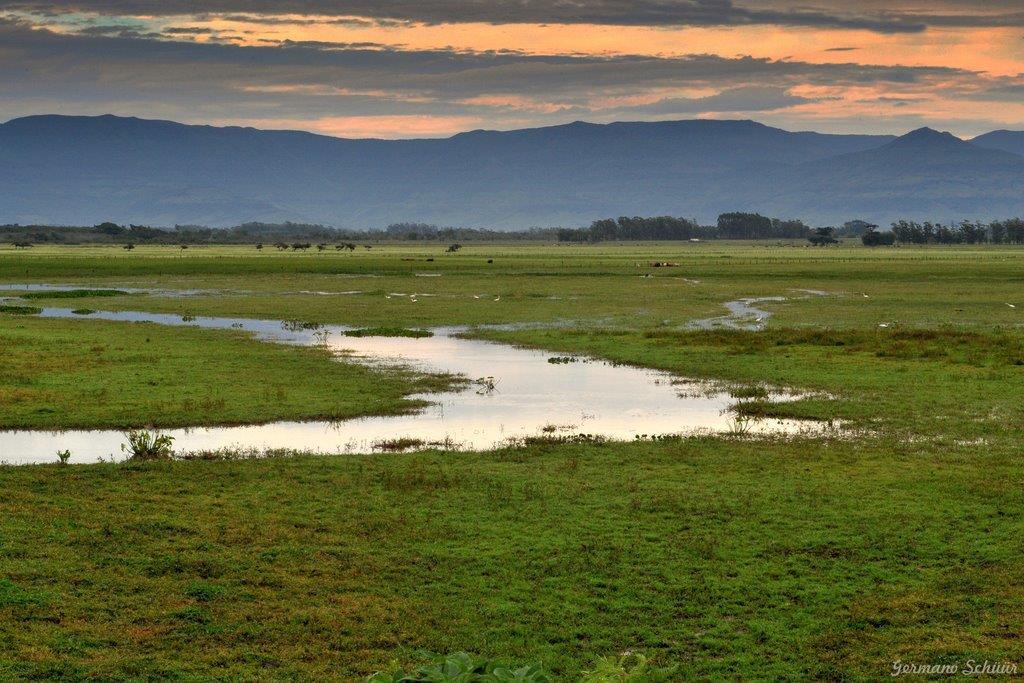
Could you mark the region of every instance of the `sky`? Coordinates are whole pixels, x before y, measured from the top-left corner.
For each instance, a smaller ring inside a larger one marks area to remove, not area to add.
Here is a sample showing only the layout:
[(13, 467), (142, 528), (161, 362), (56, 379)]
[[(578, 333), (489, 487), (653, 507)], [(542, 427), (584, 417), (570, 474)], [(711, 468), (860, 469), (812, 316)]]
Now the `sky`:
[(0, 0), (0, 120), (41, 113), (126, 115), (207, 124), (296, 129), (346, 137), (440, 137), (471, 129), (515, 129), (584, 120), (595, 122), (705, 118), (753, 119), (790, 130), (898, 134), (926, 125), (966, 137), (1001, 128), (1024, 129), (1024, 0), (292, 0), (285, 2), (221, 0), (88, 0), (61, 2)]

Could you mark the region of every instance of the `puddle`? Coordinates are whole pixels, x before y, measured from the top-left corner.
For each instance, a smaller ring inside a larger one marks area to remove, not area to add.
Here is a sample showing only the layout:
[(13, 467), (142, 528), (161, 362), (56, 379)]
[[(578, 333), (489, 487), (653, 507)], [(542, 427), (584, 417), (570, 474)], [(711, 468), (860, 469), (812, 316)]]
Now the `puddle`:
[(757, 304), (786, 301), (787, 297), (775, 296), (769, 297), (746, 298), (734, 301), (730, 301), (723, 304), (729, 311), (728, 315), (696, 320), (692, 321), (688, 327), (707, 330), (721, 328), (752, 331), (757, 331), (763, 329), (765, 321), (773, 314), (769, 311), (757, 308)]
[[(74, 314), (72, 308), (43, 308), (40, 317), (76, 319), (85, 325), (89, 319), (247, 331), (263, 341), (304, 345), (325, 345), (339, 355), (350, 355), (361, 362), (405, 365), (428, 371), (461, 374), (473, 382), (464, 390), (410, 396), (431, 401), (431, 405), (414, 414), (360, 418), (336, 422), (282, 422), (259, 425), (161, 430), (173, 437), (176, 453), (234, 449), (260, 452), (282, 448), (324, 454), (372, 453), (380, 443), (401, 440), (449, 443), (460, 449), (485, 450), (525, 437), (588, 434), (616, 440), (632, 440), (638, 436), (735, 432), (739, 425), (744, 433), (802, 433), (816, 430), (813, 423), (775, 419), (739, 424), (729, 409), (736, 401), (725, 388), (689, 382), (662, 372), (619, 365), (580, 356), (569, 357), (491, 342), (459, 338), (466, 328), (435, 328), (430, 338), (344, 336), (352, 328), (340, 326), (309, 327), (281, 321), (196, 316), (187, 318), (171, 314), (101, 311), (85, 315)], [(19, 464), (55, 462), (57, 450), (71, 450), (73, 464), (124, 458), (120, 446), (126, 441), (121, 431), (99, 430), (41, 431), (0, 431), (0, 462)]]
[[(731, 329), (747, 331), (758, 331), (763, 330), (768, 319), (772, 316), (772, 312), (757, 307), (759, 304), (790, 301), (792, 297), (776, 296), (752, 297), (726, 302), (722, 305), (730, 312), (726, 315), (692, 321), (686, 326), (692, 329), (712, 330), (717, 329)], [(830, 296), (830, 292), (811, 289), (794, 289), (793, 291), (803, 293), (805, 297), (796, 297), (800, 299), (805, 299), (811, 296)]]

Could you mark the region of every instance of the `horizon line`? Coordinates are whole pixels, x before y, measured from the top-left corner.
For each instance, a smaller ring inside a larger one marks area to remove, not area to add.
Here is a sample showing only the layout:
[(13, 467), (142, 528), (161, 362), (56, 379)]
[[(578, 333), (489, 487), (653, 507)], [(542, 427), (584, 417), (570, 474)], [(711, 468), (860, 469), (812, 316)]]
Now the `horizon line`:
[(14, 117), (3, 121), (1, 127), (17, 121), (40, 118), (95, 119), (107, 118), (220, 129), (237, 129), (276, 133), (297, 133), (338, 140), (384, 141), (449, 140), (464, 135), (478, 133), (504, 133), (561, 128), (577, 125), (604, 127), (616, 125), (649, 125), (703, 122), (708, 123), (751, 123), (766, 128), (794, 134), (813, 134), (838, 137), (846, 136), (890, 138), (896, 139), (920, 131), (926, 130), (950, 135), (966, 142), (994, 132), (1024, 132), (1008, 128), (998, 128), (967, 139), (949, 131), (943, 131), (927, 125), (909, 130), (902, 134), (886, 133), (829, 133), (810, 129), (792, 130), (767, 124), (752, 118), (692, 118), (649, 120), (619, 120), (608, 122), (596, 122), (579, 119), (562, 123), (516, 128), (478, 128), (459, 131), (449, 135), (410, 137), (347, 137), (298, 128), (265, 128), (235, 124), (191, 123), (167, 119), (109, 113), (93, 114), (39, 113)]

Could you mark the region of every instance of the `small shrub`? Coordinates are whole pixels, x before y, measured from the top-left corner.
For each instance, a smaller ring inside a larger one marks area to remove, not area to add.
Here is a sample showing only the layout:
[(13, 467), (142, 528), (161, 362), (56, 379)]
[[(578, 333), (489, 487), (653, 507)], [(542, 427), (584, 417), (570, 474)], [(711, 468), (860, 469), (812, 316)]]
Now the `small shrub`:
[(71, 453), (70, 450), (61, 450), (56, 453), (57, 456), (61, 465), (67, 465), (71, 457)]
[(144, 429), (132, 430), (123, 433), (128, 442), (121, 445), (121, 451), (129, 454), (131, 460), (150, 460), (169, 459), (173, 457), (173, 437)]
[(72, 313), (76, 315), (90, 315), (96, 313), (96, 311), (92, 309), (82, 308), (72, 310)]

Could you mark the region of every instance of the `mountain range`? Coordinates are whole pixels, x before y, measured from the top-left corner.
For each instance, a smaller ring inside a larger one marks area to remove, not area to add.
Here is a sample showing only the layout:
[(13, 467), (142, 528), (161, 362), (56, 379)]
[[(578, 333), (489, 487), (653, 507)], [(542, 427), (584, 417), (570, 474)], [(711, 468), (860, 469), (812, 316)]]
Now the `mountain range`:
[(232, 225), (252, 220), (312, 222), (351, 228), (368, 228), (406, 221), (502, 229), (585, 224), (596, 218), (625, 215), (676, 215), (713, 223), (719, 212), (748, 211), (830, 225), (857, 217), (882, 224), (898, 218), (939, 220), (1004, 218), (1024, 214), (1024, 132), (996, 131), (969, 141), (925, 128), (900, 137), (789, 132), (750, 121), (702, 120), (603, 124), (582, 123), (502, 132), (478, 130), (443, 139), (386, 140), (344, 139), (302, 132), (204, 126), (109, 116), (88, 117), (44, 115), (14, 119), (0, 126), (0, 223), (90, 224), (107, 221), (165, 226), (177, 224)]

